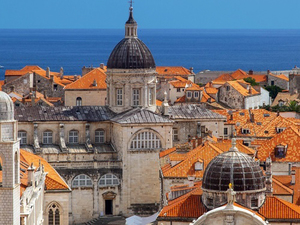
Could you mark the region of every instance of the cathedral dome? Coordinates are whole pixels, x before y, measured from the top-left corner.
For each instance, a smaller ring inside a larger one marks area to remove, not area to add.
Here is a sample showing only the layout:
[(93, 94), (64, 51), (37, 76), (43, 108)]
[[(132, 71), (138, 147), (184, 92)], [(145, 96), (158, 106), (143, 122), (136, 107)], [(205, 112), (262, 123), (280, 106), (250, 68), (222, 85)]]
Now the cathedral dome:
[(107, 67), (107, 68), (114, 69), (136, 69), (151, 68), (155, 68), (155, 62), (153, 57), (149, 49), (148, 48), (140, 39), (136, 38), (125, 38), (119, 42), (114, 49), (111, 54), (108, 60)]
[(14, 120), (14, 105), (12, 100), (9, 95), (4, 92), (0, 91), (0, 121), (10, 120)]
[(208, 191), (217, 191), (224, 192), (228, 189), (228, 185), (232, 183), (234, 190), (238, 192), (249, 191), (256, 191), (261, 190), (265, 188), (265, 178), (259, 165), (249, 156), (243, 153), (239, 152), (235, 146), (235, 140), (233, 140), (233, 145), (231, 149), (227, 152), (221, 154), (217, 156), (209, 163), (203, 176), (202, 187)]
[(125, 24), (125, 38), (120, 41), (115, 47), (111, 53), (107, 63), (107, 69), (146, 69), (155, 68), (155, 62), (153, 57), (150, 51), (146, 45), (137, 37), (137, 23), (133, 17), (133, 9), (131, 5), (130, 10), (129, 18)]

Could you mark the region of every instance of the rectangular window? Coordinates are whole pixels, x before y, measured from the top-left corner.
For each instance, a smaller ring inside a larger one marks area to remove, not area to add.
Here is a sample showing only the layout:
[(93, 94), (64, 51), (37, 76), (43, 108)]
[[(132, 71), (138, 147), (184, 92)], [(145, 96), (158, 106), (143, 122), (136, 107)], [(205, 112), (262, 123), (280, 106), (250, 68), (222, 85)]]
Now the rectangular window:
[(118, 106), (122, 106), (123, 104), (123, 89), (116, 89), (116, 105)]
[(139, 106), (140, 104), (140, 89), (133, 89), (133, 106)]
[(105, 141), (105, 134), (104, 130), (98, 130), (96, 131), (95, 132), (95, 143), (104, 143)]
[(70, 131), (69, 134), (69, 143), (73, 144), (78, 143), (78, 131)]
[(177, 88), (177, 92), (180, 92), (182, 90), (179, 88)]
[(192, 97), (192, 92), (191, 91), (187, 91), (187, 97), (190, 98)]
[(20, 144), (23, 145), (27, 144), (27, 133), (24, 131), (19, 131), (18, 133), (18, 137), (20, 140)]
[(224, 135), (228, 135), (228, 128), (224, 128)]
[(54, 84), (53, 86), (53, 90), (56, 91), (57, 91), (58, 87), (57, 84)]
[(194, 98), (198, 98), (199, 96), (199, 92), (197, 91), (195, 92), (194, 93)]
[(177, 141), (178, 139), (178, 129), (174, 128), (173, 131), (173, 141)]
[(47, 131), (43, 133), (43, 144), (52, 144), (52, 132), (51, 131)]

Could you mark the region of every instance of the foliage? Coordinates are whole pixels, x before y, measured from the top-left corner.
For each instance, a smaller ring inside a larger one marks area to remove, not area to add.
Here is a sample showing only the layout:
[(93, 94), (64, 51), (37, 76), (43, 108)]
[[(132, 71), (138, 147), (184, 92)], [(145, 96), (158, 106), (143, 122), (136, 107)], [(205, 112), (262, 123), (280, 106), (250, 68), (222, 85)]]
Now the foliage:
[(293, 111), (296, 112), (300, 112), (300, 105), (295, 101), (291, 101), (287, 104), (289, 105), (279, 106), (280, 105), (272, 106), (268, 105), (262, 106), (259, 108), (265, 109), (269, 111), (280, 112), (289, 112)]
[(271, 85), (273, 86), (266, 86), (266, 88), (265, 88), (269, 93), (271, 98), (274, 99), (276, 98), (277, 94), (283, 90), (283, 89), (275, 85)]
[(248, 77), (243, 79), (245, 80), (243, 81), (245, 81), (251, 84), (251, 86), (257, 86), (260, 84), (256, 82), (254, 78)]

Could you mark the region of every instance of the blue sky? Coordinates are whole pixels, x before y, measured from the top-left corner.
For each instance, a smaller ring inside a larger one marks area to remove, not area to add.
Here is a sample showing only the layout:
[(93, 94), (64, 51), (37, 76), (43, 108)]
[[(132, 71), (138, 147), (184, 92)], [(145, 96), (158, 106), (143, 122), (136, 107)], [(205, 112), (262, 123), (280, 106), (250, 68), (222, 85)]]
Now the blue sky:
[[(185, 28), (190, 29), (263, 29), (300, 29), (300, 18), (299, 14), (300, 4), (300, 0), (191, 0), (135, 0), (134, 5), (134, 15), (140, 27), (146, 29), (152, 28), (169, 29)], [(128, 16), (128, 0), (23, 0), (0, 0), (0, 28), (103, 28), (123, 28), (125, 22)]]

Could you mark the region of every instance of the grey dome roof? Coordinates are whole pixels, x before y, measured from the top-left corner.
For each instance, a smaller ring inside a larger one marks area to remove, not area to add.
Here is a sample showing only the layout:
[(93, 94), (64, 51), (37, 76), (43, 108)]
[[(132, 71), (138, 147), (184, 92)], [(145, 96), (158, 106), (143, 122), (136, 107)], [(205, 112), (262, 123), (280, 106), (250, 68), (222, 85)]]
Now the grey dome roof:
[(0, 121), (10, 120), (14, 120), (14, 105), (12, 100), (9, 95), (4, 92), (0, 91)]
[(208, 165), (203, 176), (202, 187), (207, 190), (220, 191), (227, 191), (229, 183), (233, 183), (233, 189), (236, 191), (243, 191), (260, 190), (265, 188), (265, 178), (259, 165), (249, 156), (245, 154), (240, 152), (234, 147), (237, 150), (230, 150), (215, 157)]
[(149, 49), (148, 48), (140, 39), (136, 38), (124, 38), (118, 43), (112, 52), (108, 60), (107, 64), (107, 68), (113, 69), (136, 69), (151, 68), (155, 68), (155, 62), (153, 57)]

